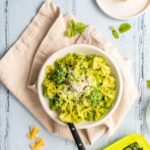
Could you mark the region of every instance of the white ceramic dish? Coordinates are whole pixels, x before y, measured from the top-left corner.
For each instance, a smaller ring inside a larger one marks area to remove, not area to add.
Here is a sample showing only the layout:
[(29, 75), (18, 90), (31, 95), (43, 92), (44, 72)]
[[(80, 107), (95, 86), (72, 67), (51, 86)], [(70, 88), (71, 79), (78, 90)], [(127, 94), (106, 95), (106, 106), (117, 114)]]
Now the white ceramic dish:
[(97, 121), (90, 122), (84, 121), (82, 123), (78, 124), (76, 124), (76, 127), (79, 129), (83, 129), (88, 128), (104, 123), (105, 119), (109, 117), (111, 115), (118, 105), (119, 102), (121, 98), (122, 92), (122, 80), (120, 72), (117, 66), (113, 60), (105, 53), (100, 49), (96, 47), (89, 45), (79, 44), (75, 44), (77, 45), (72, 45), (68, 47), (66, 47), (56, 52), (49, 57), (43, 65), (40, 72), (38, 80), (38, 93), (40, 101), (44, 109), (51, 118), (58, 123), (62, 125), (67, 125), (59, 119), (58, 116), (57, 112), (53, 111), (52, 112), (49, 108), (48, 99), (43, 96), (42, 91), (42, 82), (45, 77), (45, 67), (50, 64), (53, 64), (57, 58), (64, 57), (66, 54), (71, 53), (77, 53), (75, 52), (85, 55), (90, 54), (94, 54), (102, 56), (106, 59), (107, 64), (111, 66), (113, 74), (115, 77), (117, 81), (117, 93), (116, 100), (114, 105), (109, 111), (101, 120)]
[(113, 18), (121, 20), (126, 20), (131, 19), (135, 17), (137, 17), (141, 15), (147, 11), (150, 7), (150, 0), (96, 0), (96, 1), (98, 5), (104, 13)]

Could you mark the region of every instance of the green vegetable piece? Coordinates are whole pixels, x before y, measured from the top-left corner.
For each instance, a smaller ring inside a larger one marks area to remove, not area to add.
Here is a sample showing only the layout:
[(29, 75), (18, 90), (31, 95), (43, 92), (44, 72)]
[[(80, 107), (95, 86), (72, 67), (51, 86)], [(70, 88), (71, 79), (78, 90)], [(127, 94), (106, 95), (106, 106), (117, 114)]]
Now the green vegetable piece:
[(111, 27), (112, 31), (112, 34), (115, 39), (119, 39), (119, 35), (117, 31), (114, 27)]
[(59, 65), (59, 67), (55, 69), (52, 75), (52, 78), (54, 82), (59, 83), (63, 83), (66, 79), (67, 71), (66, 67), (62, 66), (60, 67)]
[(76, 35), (77, 34), (76, 31), (75, 31), (71, 29), (67, 29), (66, 34), (68, 37), (72, 37)]
[(92, 90), (90, 94), (87, 98), (89, 99), (93, 106), (97, 106), (101, 101), (102, 99), (102, 95), (100, 90), (96, 89)]
[(77, 33), (81, 33), (84, 32), (87, 27), (84, 23), (80, 22), (78, 22), (77, 24), (76, 22), (76, 27), (75, 28), (77, 32)]
[(66, 35), (69, 37), (72, 37), (78, 34), (80, 34), (85, 31), (86, 27), (87, 29), (87, 25), (85, 25), (85, 24), (81, 22), (77, 22), (77, 24), (74, 20), (70, 20), (69, 25), (68, 23), (68, 27), (66, 31)]
[(147, 87), (149, 87), (150, 89), (150, 80), (147, 80)]
[(51, 110), (57, 110), (60, 106), (61, 108), (62, 103), (59, 98), (58, 95), (56, 95), (51, 99), (49, 101), (49, 105)]
[(43, 95), (43, 96), (48, 97), (47, 88), (46, 86), (42, 85)]
[(130, 30), (132, 27), (129, 23), (124, 23), (120, 25), (118, 29), (120, 33), (124, 33)]

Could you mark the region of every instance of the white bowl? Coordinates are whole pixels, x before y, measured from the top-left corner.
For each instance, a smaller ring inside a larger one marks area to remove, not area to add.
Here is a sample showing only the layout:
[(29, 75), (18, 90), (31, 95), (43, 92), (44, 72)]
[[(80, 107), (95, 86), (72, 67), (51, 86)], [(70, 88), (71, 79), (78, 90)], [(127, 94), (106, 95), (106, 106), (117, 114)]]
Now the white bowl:
[[(129, 1), (125, 0), (96, 0), (97, 4), (105, 14), (115, 19), (122, 20), (127, 20), (132, 19), (139, 16), (143, 14), (148, 10), (149, 10), (150, 6), (150, 4), (149, 0), (127, 0)], [(113, 5), (115, 7), (112, 7), (112, 3)], [(132, 11), (128, 9), (131, 9), (132, 7)], [(113, 4), (114, 3), (116, 4)]]
[(77, 45), (72, 45), (68, 47), (66, 47), (56, 52), (49, 57), (43, 65), (40, 72), (38, 80), (38, 93), (40, 101), (44, 109), (51, 118), (58, 123), (66, 126), (66, 123), (62, 122), (58, 117), (58, 113), (54, 111), (51, 111), (49, 107), (48, 99), (43, 96), (42, 91), (42, 84), (43, 80), (45, 77), (45, 67), (50, 64), (53, 64), (57, 58), (64, 57), (66, 54), (71, 53), (76, 53), (76, 52), (84, 55), (93, 54), (99, 55), (105, 58), (108, 65), (110, 65), (112, 70), (112, 73), (116, 79), (117, 83), (117, 94), (114, 106), (108, 111), (108, 112), (101, 120), (89, 122), (87, 121), (83, 121), (83, 122), (79, 124), (75, 124), (78, 129), (83, 129), (88, 128), (104, 123), (104, 122), (113, 112), (116, 109), (121, 98), (122, 92), (122, 80), (120, 72), (117, 66), (113, 60), (102, 50), (96, 47), (89, 45), (79, 44), (75, 44)]

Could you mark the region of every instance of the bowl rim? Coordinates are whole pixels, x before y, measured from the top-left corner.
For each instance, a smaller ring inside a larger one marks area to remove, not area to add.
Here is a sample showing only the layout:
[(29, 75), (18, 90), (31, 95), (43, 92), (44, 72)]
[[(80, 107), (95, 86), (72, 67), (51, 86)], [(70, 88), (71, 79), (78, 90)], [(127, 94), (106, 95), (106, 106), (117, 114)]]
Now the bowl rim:
[(109, 56), (108, 55), (106, 52), (99, 48), (95, 46), (87, 44), (73, 44), (71, 45), (70, 45), (60, 49), (49, 56), (43, 64), (39, 73), (38, 79), (37, 82), (37, 86), (38, 96), (41, 104), (43, 108), (48, 115), (52, 120), (56, 122), (60, 125), (67, 126), (67, 124), (63, 122), (58, 118), (54, 117), (53, 118), (51, 114), (50, 116), (50, 109), (47, 109), (45, 106), (45, 102), (43, 101), (44, 97), (41, 93), (41, 83), (40, 85), (41, 77), (42, 73), (45, 68), (45, 66), (51, 57), (62, 51), (64, 51), (68, 49), (76, 49), (84, 47), (85, 48), (90, 49), (94, 49), (94, 50), (99, 52), (101, 56), (101, 53), (105, 58), (109, 60), (113, 67), (115, 68), (117, 76), (118, 76), (119, 88), (118, 97), (116, 99), (115, 103), (108, 113), (101, 119), (97, 121), (93, 121), (87, 125), (77, 126), (81, 124), (75, 124), (76, 128), (79, 129), (85, 129), (89, 128), (94, 127), (101, 124), (105, 124), (105, 122), (111, 115), (116, 109), (120, 102), (122, 94), (123, 88), (122, 76), (120, 70), (117, 65), (115, 61)]

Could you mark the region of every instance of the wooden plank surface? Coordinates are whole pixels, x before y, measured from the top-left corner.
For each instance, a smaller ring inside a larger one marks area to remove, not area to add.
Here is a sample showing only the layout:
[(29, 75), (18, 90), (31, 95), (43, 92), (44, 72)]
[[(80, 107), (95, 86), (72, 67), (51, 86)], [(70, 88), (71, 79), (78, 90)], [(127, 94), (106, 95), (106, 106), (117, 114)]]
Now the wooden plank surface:
[[(145, 112), (147, 105), (150, 100), (150, 93), (149, 89), (147, 89), (145, 81), (150, 77), (150, 70), (149, 66), (150, 62), (150, 43), (149, 45), (150, 37), (150, 12), (148, 12), (144, 15), (138, 18), (129, 21), (133, 26), (131, 31), (122, 36), (119, 40), (115, 40), (112, 36), (109, 27), (113, 25), (113, 26), (117, 27), (122, 21), (118, 21), (110, 18), (103, 14), (96, 5), (95, 1), (89, 0), (54, 0), (54, 2), (60, 6), (63, 13), (71, 12), (84, 22), (93, 26), (114, 42), (118, 48), (121, 53), (125, 56), (130, 58), (132, 63), (131, 64), (132, 71), (135, 77), (136, 83), (140, 90), (142, 94), (139, 100), (135, 104), (122, 123), (120, 127), (116, 133), (110, 138), (105, 137), (101, 137), (95, 144), (91, 146), (87, 146), (87, 150), (98, 150), (120, 138), (131, 133), (139, 133), (143, 135), (150, 141), (150, 134), (147, 129), (145, 122)], [(41, 130), (40, 136), (46, 140), (47, 146), (43, 150), (53, 149), (62, 150), (76, 150), (76, 147), (74, 143), (58, 137), (48, 134), (46, 130), (42, 127), (10, 93), (1, 85), (0, 88), (0, 150), (28, 150), (31, 142), (26, 139), (25, 136), (28, 131), (29, 125), (37, 125)], [(36, 13), (42, 2), (42, 0), (0, 0), (0, 56), (2, 56), (11, 45), (17, 38), (28, 24)]]
[[(8, 141), (9, 123), (9, 118), (8, 120), (9, 112), (9, 91), (6, 89), (1, 85), (0, 86), (0, 118), (0, 150), (3, 150), (8, 149)], [(8, 7), (8, 3), (9, 2), (1, 0), (3, 1), (0, 1), (0, 33), (0, 57), (4, 55), (8, 46), (8, 26), (7, 22), (8, 16), (7, 17), (8, 13), (7, 9)]]

